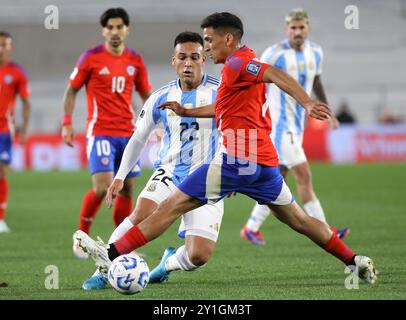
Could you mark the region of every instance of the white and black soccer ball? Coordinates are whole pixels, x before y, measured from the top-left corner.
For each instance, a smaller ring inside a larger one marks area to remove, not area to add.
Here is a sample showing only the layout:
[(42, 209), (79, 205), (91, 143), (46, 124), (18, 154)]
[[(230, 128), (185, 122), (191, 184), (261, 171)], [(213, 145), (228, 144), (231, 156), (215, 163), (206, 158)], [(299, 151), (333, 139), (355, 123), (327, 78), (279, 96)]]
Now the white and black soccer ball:
[(116, 258), (112, 263), (109, 268), (108, 273), (108, 278), (109, 282), (114, 289), (120, 293), (125, 294), (133, 294), (138, 293), (144, 290), (148, 283), (149, 279), (149, 268), (147, 264), (144, 259), (135, 253), (131, 253), (122, 255)]

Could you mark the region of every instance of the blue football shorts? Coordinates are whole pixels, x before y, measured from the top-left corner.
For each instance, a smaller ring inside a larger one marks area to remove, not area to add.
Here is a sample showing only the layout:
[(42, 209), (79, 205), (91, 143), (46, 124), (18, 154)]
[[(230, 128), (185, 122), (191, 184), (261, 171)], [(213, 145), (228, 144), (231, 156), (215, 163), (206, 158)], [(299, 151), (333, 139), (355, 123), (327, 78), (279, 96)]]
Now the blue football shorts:
[[(96, 173), (105, 172), (114, 172), (115, 175), (119, 168), (124, 150), (130, 138), (130, 137), (99, 136), (98, 136), (94, 136), (87, 138), (87, 145), (86, 149), (88, 160), (89, 169), (92, 175)], [(139, 176), (141, 173), (141, 166), (139, 160), (136, 165), (126, 178)]]
[(0, 162), (4, 164), (8, 165), (11, 163), (12, 159), (12, 138), (10, 134), (0, 134)]
[(278, 166), (266, 166), (239, 159), (219, 151), (211, 162), (203, 165), (197, 169), (181, 183), (178, 187), (181, 191), (205, 203), (214, 203), (222, 199), (230, 193), (235, 192), (244, 194), (255, 200), (260, 204), (266, 204), (271, 203), (277, 205), (284, 205), (292, 203), (294, 199), (281, 174)]

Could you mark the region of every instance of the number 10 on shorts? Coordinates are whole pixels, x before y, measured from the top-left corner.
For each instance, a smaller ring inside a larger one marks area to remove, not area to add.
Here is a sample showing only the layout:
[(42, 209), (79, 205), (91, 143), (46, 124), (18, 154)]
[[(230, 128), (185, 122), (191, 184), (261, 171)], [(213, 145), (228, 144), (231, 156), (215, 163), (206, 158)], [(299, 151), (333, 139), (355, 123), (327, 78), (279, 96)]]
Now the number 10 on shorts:
[(96, 141), (96, 150), (97, 156), (109, 156), (111, 152), (110, 142), (107, 140), (100, 140)]

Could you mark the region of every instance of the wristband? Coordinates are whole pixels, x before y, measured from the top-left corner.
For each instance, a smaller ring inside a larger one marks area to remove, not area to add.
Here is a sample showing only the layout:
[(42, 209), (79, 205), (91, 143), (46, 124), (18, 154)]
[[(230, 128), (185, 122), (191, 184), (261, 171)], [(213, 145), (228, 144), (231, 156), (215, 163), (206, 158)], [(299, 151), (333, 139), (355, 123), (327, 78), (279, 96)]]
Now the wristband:
[(72, 116), (70, 115), (63, 115), (61, 124), (63, 125), (61, 126), (70, 125), (72, 124)]

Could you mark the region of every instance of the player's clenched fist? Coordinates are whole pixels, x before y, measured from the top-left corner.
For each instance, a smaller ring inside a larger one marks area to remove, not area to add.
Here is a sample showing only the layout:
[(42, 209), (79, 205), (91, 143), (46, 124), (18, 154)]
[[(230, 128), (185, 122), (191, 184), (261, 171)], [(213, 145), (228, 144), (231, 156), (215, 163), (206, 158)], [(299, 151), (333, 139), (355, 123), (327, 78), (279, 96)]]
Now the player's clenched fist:
[(169, 109), (173, 111), (179, 116), (184, 116), (184, 112), (185, 108), (181, 106), (178, 102), (174, 101), (169, 101), (158, 106), (158, 108), (162, 110), (167, 109)]
[(66, 144), (71, 147), (73, 147), (74, 135), (74, 133), (72, 125), (71, 125), (67, 124), (69, 125), (64, 125), (62, 128), (62, 137), (65, 143)]
[(105, 200), (108, 208), (111, 208), (113, 200), (122, 189), (124, 184), (123, 180), (118, 179), (114, 179), (107, 191), (107, 192)]

